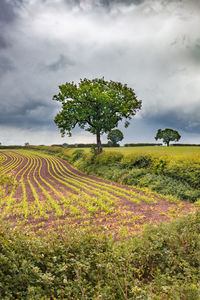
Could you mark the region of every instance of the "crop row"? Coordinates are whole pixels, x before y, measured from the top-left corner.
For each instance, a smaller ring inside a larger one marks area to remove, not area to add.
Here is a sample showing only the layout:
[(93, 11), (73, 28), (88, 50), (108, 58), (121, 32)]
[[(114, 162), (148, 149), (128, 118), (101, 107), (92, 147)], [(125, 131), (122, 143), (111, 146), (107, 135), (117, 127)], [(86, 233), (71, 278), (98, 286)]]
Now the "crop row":
[[(148, 191), (139, 191), (93, 178), (79, 172), (71, 168), (72, 167), (59, 158), (49, 155), (27, 150), (16, 150), (14, 151), (0, 151), (0, 170), (1, 174), (11, 174), (14, 180), (18, 182), (18, 186), (13, 185), (11, 190), (6, 197), (1, 197), (0, 204), (1, 218), (6, 219), (11, 219), (16, 223), (24, 224), (31, 221), (40, 224), (49, 220), (56, 220), (59, 224), (59, 220), (71, 221), (73, 218), (77, 222), (87, 223), (93, 218), (97, 217), (103, 222), (105, 218), (112, 220), (112, 216), (118, 215), (118, 223), (122, 223), (122, 218), (126, 219), (130, 212), (124, 213), (121, 212), (126, 203), (131, 203), (136, 206), (142, 202), (149, 204), (156, 204), (159, 198), (154, 196)], [(140, 218), (132, 215), (129, 219)]]

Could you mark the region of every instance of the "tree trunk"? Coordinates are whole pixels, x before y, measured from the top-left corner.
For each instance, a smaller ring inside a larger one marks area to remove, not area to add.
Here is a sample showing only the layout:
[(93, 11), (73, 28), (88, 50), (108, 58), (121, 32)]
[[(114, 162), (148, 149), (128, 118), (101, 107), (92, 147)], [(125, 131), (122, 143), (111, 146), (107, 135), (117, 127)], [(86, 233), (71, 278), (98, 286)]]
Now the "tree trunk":
[(167, 146), (169, 146), (169, 141), (167, 141)]
[(102, 148), (100, 136), (100, 135), (99, 131), (96, 135), (97, 139), (97, 143), (98, 153), (99, 155), (102, 151)]

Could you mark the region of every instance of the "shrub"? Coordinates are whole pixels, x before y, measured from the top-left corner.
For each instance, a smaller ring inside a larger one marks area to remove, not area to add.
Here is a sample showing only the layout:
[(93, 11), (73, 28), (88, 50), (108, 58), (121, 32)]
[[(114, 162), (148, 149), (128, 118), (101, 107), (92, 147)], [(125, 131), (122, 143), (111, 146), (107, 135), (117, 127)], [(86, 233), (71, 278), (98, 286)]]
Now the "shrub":
[(111, 235), (101, 236), (91, 232), (66, 230), (60, 235), (50, 231), (49, 236), (37, 237), (16, 231), (14, 233), (7, 229), (1, 229), (0, 234), (0, 299), (106, 299), (110, 300), (125, 299), (200, 299), (200, 272), (199, 268), (200, 262), (200, 210), (169, 224), (161, 224), (155, 227), (148, 225), (141, 236), (134, 236), (126, 240), (115, 241)]
[(152, 161), (152, 159), (150, 155), (146, 154), (129, 154), (131, 155), (124, 156), (122, 161), (121, 165), (123, 168), (127, 168), (130, 169), (134, 167), (141, 168), (145, 168), (149, 167)]
[(165, 173), (169, 176), (173, 178), (179, 178), (185, 181), (195, 188), (200, 188), (200, 163), (197, 162), (192, 160), (179, 160), (177, 161), (171, 160), (167, 166), (165, 170)]
[(78, 149), (80, 150), (75, 150), (72, 155), (71, 162), (74, 162), (81, 158), (83, 158), (85, 156), (84, 151), (85, 150)]
[(167, 157), (157, 157), (155, 158), (154, 158), (151, 165), (151, 171), (152, 169), (153, 173), (158, 174), (164, 173), (164, 171), (167, 166), (169, 162), (169, 158)]
[(119, 163), (123, 157), (123, 154), (119, 152), (105, 152), (101, 153), (102, 154), (96, 156), (94, 164), (95, 163), (97, 165), (111, 165), (117, 163)]

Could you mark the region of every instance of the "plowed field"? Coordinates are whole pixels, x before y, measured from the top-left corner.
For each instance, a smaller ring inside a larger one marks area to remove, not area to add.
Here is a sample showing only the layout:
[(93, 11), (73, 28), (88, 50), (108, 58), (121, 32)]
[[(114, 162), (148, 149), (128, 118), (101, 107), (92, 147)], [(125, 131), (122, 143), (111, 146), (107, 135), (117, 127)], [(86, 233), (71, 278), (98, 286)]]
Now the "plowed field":
[(41, 233), (45, 233), (47, 229), (54, 228), (61, 231), (64, 225), (69, 228), (92, 227), (96, 230), (103, 230), (114, 233), (118, 235), (125, 235), (142, 229), (144, 225), (151, 222), (155, 224), (160, 221), (166, 221), (182, 213), (187, 212), (193, 209), (193, 205), (185, 202), (175, 201), (171, 198), (163, 199), (160, 195), (152, 193), (146, 190), (142, 190), (117, 184), (84, 174), (74, 169), (65, 161), (59, 158), (33, 151), (19, 150), (14, 151), (2, 150), (0, 153), (0, 171), (2, 175), (9, 174), (16, 180), (17, 186), (7, 186), (6, 195), (0, 199), (1, 222), (7, 222), (13, 227), (20, 226), (24, 229), (30, 230)]

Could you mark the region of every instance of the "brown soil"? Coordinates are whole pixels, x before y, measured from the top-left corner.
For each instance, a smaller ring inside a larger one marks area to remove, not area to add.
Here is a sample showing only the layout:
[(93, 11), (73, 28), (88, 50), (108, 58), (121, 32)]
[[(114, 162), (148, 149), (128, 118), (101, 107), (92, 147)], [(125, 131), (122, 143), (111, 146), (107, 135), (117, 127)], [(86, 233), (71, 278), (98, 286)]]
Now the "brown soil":
[[(124, 197), (118, 196), (114, 206), (114, 212), (106, 213), (99, 209), (94, 215), (88, 213), (85, 207), (82, 207), (79, 203), (71, 201), (71, 206), (79, 208), (80, 214), (71, 214), (62, 200), (54, 190), (70, 200), (71, 194), (78, 195), (81, 199), (83, 190), (89, 195), (93, 194), (92, 188), (95, 182), (99, 184), (104, 183), (109, 184), (112, 188), (116, 186), (121, 188), (126, 192), (131, 190), (141, 195), (143, 192), (138, 189), (107, 181), (94, 176), (87, 175), (75, 169), (65, 161), (56, 158), (62, 165), (67, 167), (72, 174), (66, 170), (62, 170), (61, 167), (53, 163), (48, 164), (46, 158), (35, 155), (32, 161), (28, 161), (27, 157), (21, 155), (23, 159), (19, 159), (19, 165), (8, 172), (14, 175), (19, 183), (14, 194), (15, 201), (11, 205), (10, 209), (6, 214), (5, 203), (2, 207), (3, 220), (7, 221), (14, 227), (20, 224), (22, 228), (44, 234), (49, 229), (54, 228), (60, 231), (65, 225), (71, 228), (89, 227), (95, 230), (113, 232), (117, 237), (126, 233), (131, 234), (142, 230), (145, 225), (150, 223), (155, 224), (168, 221), (176, 217), (190, 212), (195, 209), (193, 204), (185, 202), (180, 202), (177, 204), (167, 202), (163, 197), (154, 196), (155, 202), (149, 203), (142, 201), (138, 204)], [(17, 206), (23, 207), (23, 190), (20, 182), (22, 174), (25, 186), (27, 201), (29, 210), (35, 211), (35, 216), (32, 214), (26, 218), (21, 214)], [(43, 187), (49, 196), (53, 198), (64, 212), (63, 216), (56, 216), (53, 206), (50, 211), (51, 204), (41, 187)], [(78, 191), (73, 189), (79, 187), (72, 182), (69, 187), (64, 184), (66, 179), (68, 183), (74, 178), (83, 185), (85, 179), (91, 179), (95, 181), (91, 185), (90, 181), (85, 188), (80, 187)], [(33, 189), (34, 188), (38, 196), (39, 201), (46, 211), (46, 217), (40, 216)], [(3, 162), (0, 166), (5, 166), (9, 163), (12, 163), (12, 154), (10, 150), (7, 156), (8, 160)], [(100, 192), (105, 190), (102, 185), (102, 190), (97, 186)], [(32, 185), (32, 189), (29, 183), (28, 178)], [(110, 192), (110, 198), (114, 194)], [(50, 189), (49, 185), (53, 186)]]

